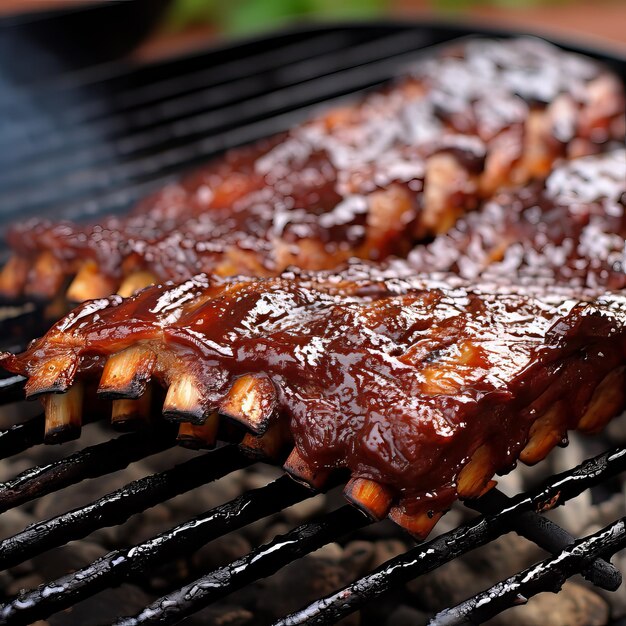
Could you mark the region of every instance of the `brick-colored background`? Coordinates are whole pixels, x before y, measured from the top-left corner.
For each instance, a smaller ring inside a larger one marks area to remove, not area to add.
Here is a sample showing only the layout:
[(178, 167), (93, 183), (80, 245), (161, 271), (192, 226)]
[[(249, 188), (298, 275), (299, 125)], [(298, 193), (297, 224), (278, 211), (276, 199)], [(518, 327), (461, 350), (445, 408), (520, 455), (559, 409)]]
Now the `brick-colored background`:
[[(508, 7), (498, 7), (484, 3), (465, 11), (445, 14), (436, 11), (431, 0), (390, 0), (390, 16), (411, 18), (428, 17), (449, 17), (453, 19), (467, 19), (479, 25), (503, 25), (540, 33), (548, 33), (608, 46), (619, 47), (626, 53), (626, 0), (561, 0), (545, 1), (532, 6), (525, 2), (518, 8)], [(136, 53), (139, 57), (158, 57), (203, 46), (214, 34), (210, 27), (193, 27), (183, 32), (171, 33), (159, 28)], [(0, 14), (81, 3), (86, 0), (0, 0)]]

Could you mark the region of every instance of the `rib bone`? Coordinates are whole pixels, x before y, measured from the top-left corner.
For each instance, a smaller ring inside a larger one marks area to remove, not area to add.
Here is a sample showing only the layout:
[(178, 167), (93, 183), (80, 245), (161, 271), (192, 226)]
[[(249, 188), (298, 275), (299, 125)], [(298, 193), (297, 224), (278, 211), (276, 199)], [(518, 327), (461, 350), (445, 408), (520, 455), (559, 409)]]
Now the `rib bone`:
[(484, 491), (495, 471), (492, 460), (494, 456), (490, 445), (486, 444), (479, 447), (474, 453), (469, 461), (460, 471), (457, 477), (457, 492), (460, 498), (474, 498), (480, 496)]
[(276, 405), (276, 392), (273, 384), (267, 376), (261, 375), (244, 375), (234, 382), (226, 397), (220, 406), (221, 413), (241, 423), (254, 434), (261, 435), (267, 430)]
[(271, 425), (263, 435), (258, 437), (248, 432), (243, 438), (240, 444), (241, 449), (248, 455), (258, 458), (275, 460), (281, 458), (283, 451), (289, 440), (288, 430), (285, 424), (280, 421)]
[(545, 413), (534, 422), (530, 430), (530, 439), (520, 454), (520, 460), (527, 465), (532, 465), (544, 459), (547, 455), (556, 445), (562, 441), (566, 431), (567, 409), (565, 402), (561, 401), (557, 401), (552, 406), (547, 409)]
[(331, 471), (324, 469), (316, 469), (310, 466), (308, 462), (301, 456), (298, 450), (294, 447), (292, 451), (283, 465), (283, 469), (295, 480), (317, 489), (321, 488), (327, 481)]
[(101, 273), (96, 262), (89, 260), (83, 264), (68, 288), (66, 294), (67, 299), (74, 302), (82, 302), (86, 300), (94, 299), (109, 296), (115, 289), (115, 281), (111, 278)]
[(344, 496), (353, 504), (363, 511), (370, 517), (375, 520), (380, 520), (387, 516), (391, 507), (393, 496), (393, 492), (386, 486), (375, 481), (363, 478), (352, 478), (347, 484), (344, 490)]
[(424, 539), (430, 532), (442, 516), (444, 512), (434, 512), (430, 511), (413, 514), (409, 514), (400, 507), (392, 507), (389, 513), (388, 517), (397, 524), (403, 528), (414, 537), (419, 540)]
[(163, 407), (163, 414), (165, 418), (173, 421), (182, 422), (187, 421), (197, 425), (204, 424), (206, 413), (205, 403), (198, 381), (192, 376), (187, 374), (183, 374), (174, 379), (168, 388)]
[(29, 263), (25, 258), (14, 255), (7, 262), (0, 273), (0, 295), (5, 298), (14, 299), (21, 295), (25, 285), (29, 268)]
[(105, 398), (116, 399), (124, 398), (137, 399), (145, 392), (148, 381), (149, 382), (156, 363), (156, 355), (147, 347), (140, 344), (128, 348), (111, 356), (105, 364), (98, 389), (98, 395)]
[(68, 392), (61, 394), (47, 394), (42, 400), (45, 412), (45, 442), (50, 443), (58, 443), (76, 438), (80, 435), (83, 400), (83, 383), (77, 383), (69, 388)]
[(188, 422), (181, 422), (178, 432), (177, 441), (181, 446), (193, 449), (200, 449), (213, 448), (216, 442), (219, 425), (219, 414), (215, 412), (208, 416), (204, 424), (200, 425), (195, 425)]
[(626, 367), (621, 367), (608, 374), (597, 387), (582, 418), (578, 424), (578, 429), (583, 432), (591, 434), (599, 431), (607, 424), (609, 420), (619, 412), (620, 408), (624, 406), (626, 393)]
[(43, 251), (37, 258), (28, 276), (28, 281), (24, 290), (27, 295), (40, 299), (50, 300), (59, 291), (63, 283), (65, 277), (61, 262), (49, 251)]
[(146, 271), (138, 271), (131, 274), (124, 279), (117, 292), (121, 297), (129, 297), (144, 288), (157, 282), (157, 279), (155, 275)]
[(148, 424), (151, 420), (151, 406), (152, 394), (149, 386), (144, 393), (137, 399), (121, 399), (112, 401), (112, 407), (111, 422), (114, 427), (119, 430), (135, 430)]

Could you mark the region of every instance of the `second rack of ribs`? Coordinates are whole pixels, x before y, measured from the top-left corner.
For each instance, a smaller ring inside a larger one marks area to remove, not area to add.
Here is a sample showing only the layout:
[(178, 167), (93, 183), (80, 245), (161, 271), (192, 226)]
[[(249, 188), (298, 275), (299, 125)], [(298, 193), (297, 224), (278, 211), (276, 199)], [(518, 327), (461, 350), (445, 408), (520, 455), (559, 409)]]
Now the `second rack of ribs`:
[(75, 302), (119, 291), (123, 296), (156, 280), (183, 280), (200, 271), (226, 275), (275, 275), (291, 265), (306, 269), (333, 269), (350, 257), (379, 261), (390, 254), (406, 255), (417, 240), (448, 230), (459, 216), (475, 208), (498, 189), (547, 175), (556, 160), (600, 152), (624, 135), (624, 91), (619, 79), (596, 62), (531, 39), (496, 41), (479, 39), (447, 47), (436, 57), (417, 63), (401, 80), (354, 103), (331, 109), (282, 135), (238, 149), (140, 203), (129, 217), (105, 217), (95, 224), (53, 223), (38, 219), (15, 227), (7, 237), (15, 254), (0, 278), (1, 295), (52, 298), (68, 279), (76, 275), (66, 295)]

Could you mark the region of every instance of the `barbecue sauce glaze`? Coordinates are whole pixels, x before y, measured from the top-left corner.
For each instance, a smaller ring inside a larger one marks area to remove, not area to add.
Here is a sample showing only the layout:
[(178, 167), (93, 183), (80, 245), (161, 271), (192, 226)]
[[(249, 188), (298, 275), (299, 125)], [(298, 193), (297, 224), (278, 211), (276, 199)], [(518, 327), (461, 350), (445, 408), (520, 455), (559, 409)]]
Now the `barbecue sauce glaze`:
[(140, 203), (130, 216), (105, 218), (96, 224), (52, 223), (39, 219), (16, 226), (7, 236), (11, 247), (21, 256), (32, 259), (45, 249), (61, 260), (65, 272), (73, 274), (86, 259), (95, 259), (101, 272), (117, 279), (136, 269), (149, 269), (159, 280), (183, 280), (201, 271), (220, 274), (275, 275), (292, 264), (305, 269), (333, 268), (350, 257), (379, 260), (391, 254), (405, 257), (416, 240), (449, 229), (456, 219), (502, 186), (545, 175), (555, 159), (603, 151), (610, 139), (623, 137), (624, 99), (621, 81), (594, 62), (531, 38), (506, 41), (477, 40), (444, 49), (438, 57), (417, 63), (406, 77), (354, 104), (341, 105), (284, 134), (236, 150)]
[(154, 376), (166, 386), (182, 374), (191, 375), (202, 390), (206, 413), (217, 408), (237, 376), (258, 371), (268, 375), (277, 390), (279, 419), (286, 420), (300, 454), (314, 468), (347, 467), (354, 476), (371, 478), (391, 487), (409, 513), (444, 510), (455, 498), (457, 473), (480, 446), (488, 446), (491, 471), (509, 470), (526, 444), (532, 424), (560, 402), (555, 428), (559, 439), (576, 426), (588, 406), (597, 385), (611, 372), (622, 376), (626, 360), (626, 299), (616, 294), (585, 300), (566, 288), (519, 295), (519, 287), (467, 287), (453, 276), (438, 280), (416, 277), (402, 261), (388, 269), (354, 265), (337, 274), (288, 275), (267, 279), (227, 279), (198, 277), (176, 286), (152, 286), (127, 301), (115, 296), (82, 304), (21, 355), (4, 357), (4, 367), (31, 376), (51, 358), (61, 356), (78, 366), (78, 377), (98, 378), (106, 357), (139, 341), (153, 348), (159, 362)]

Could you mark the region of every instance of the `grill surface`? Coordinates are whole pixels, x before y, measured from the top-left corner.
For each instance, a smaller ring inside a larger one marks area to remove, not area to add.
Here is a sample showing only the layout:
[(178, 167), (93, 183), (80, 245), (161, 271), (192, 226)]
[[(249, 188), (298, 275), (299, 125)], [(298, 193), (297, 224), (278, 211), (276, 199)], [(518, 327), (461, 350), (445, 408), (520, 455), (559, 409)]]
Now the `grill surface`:
[[(99, 214), (123, 211), (147, 192), (223, 150), (283, 130), (308, 115), (313, 106), (377, 85), (429, 47), (475, 31), (453, 26), (388, 24), (383, 26), (338, 26), (295, 31), (142, 67), (125, 61), (64, 73), (33, 83), (14, 79), (0, 93), (0, 228), (18, 216), (45, 215), (52, 218), (93, 218)], [(389, 590), (513, 530), (558, 556), (434, 617), (433, 624), (446, 625), (483, 620), (543, 590), (558, 590), (565, 579), (579, 572), (601, 588), (616, 589), (622, 577), (605, 559), (626, 545), (625, 520), (579, 541), (538, 514), (626, 470), (626, 450), (620, 449), (599, 456), (547, 481), (544, 487), (511, 499), (495, 491), (468, 505), (480, 512), (480, 516), (391, 560), (349, 586), (277, 622), (282, 625), (333, 623)], [(26, 624), (55, 613), (122, 581), (137, 578), (153, 566), (192, 552), (211, 540), (313, 496), (314, 492), (284, 476), (131, 548), (114, 551), (78, 571), (8, 599), (0, 607), (0, 623)], [(175, 467), (135, 481), (83, 507), (52, 517), (0, 542), (0, 567), (7, 568), (101, 528), (124, 522), (134, 514), (255, 462), (232, 445), (195, 457)], [(249, 583), (346, 534), (372, 523), (357, 510), (346, 505), (315, 521), (308, 522), (235, 561), (156, 601), (135, 617), (120, 617), (118, 624), (172, 624)], [(163, 452), (175, 444), (174, 433), (162, 426), (86, 448), (59, 461), (25, 471), (0, 486), (0, 512), (83, 480), (118, 471), (137, 460)], [(2, 348), (16, 350), (41, 331), (39, 311), (31, 304), (2, 322)], [(0, 458), (16, 455), (43, 441), (43, 415), (0, 432)], [(5, 405), (20, 399), (23, 383), (17, 376), (0, 380), (0, 398)], [(583, 50), (607, 62), (626, 79), (626, 60)], [(85, 416), (84, 423), (100, 419), (94, 414)]]

